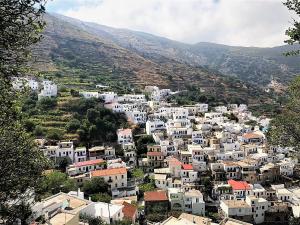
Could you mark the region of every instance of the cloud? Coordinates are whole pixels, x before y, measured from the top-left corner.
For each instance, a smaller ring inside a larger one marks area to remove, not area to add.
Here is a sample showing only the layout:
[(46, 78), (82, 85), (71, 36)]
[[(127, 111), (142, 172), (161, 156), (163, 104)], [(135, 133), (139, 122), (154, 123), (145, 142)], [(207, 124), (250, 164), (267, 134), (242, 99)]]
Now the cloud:
[(204, 41), (213, 42), (231, 45), (252, 46), (269, 46), (282, 45), (286, 37), (284, 35), (285, 29), (290, 25), (291, 15), (280, 0), (97, 0), (72, 0), (70, 4), (62, 4), (70, 1), (57, 0), (49, 3), (51, 11), (55, 11), (64, 15), (82, 20), (120, 28), (125, 28), (142, 31), (184, 42), (193, 43)]

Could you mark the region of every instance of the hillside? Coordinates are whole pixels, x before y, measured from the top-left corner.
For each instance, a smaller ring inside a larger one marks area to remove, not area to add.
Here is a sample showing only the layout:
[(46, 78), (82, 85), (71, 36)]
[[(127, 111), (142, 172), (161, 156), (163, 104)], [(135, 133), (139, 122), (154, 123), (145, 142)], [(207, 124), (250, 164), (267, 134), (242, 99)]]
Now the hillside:
[(142, 88), (146, 85), (156, 85), (162, 87), (168, 87), (183, 90), (188, 86), (192, 85), (202, 89), (208, 95), (215, 95), (220, 101), (225, 100), (229, 101), (236, 98), (241, 99), (246, 102), (255, 103), (262, 101), (268, 101), (269, 99), (261, 89), (254, 85), (250, 85), (237, 79), (229, 78), (218, 72), (214, 71), (179, 60), (166, 54), (159, 54), (151, 51), (143, 54), (137, 51), (127, 48), (108, 36), (94, 34), (99, 31), (95, 28), (94, 33), (88, 28), (83, 29), (84, 25), (80, 22), (76, 21), (71, 23), (71, 19), (63, 19), (50, 15), (46, 15), (45, 18), (47, 25), (42, 42), (34, 48), (34, 61), (33, 65), (43, 74), (54, 79), (59, 80), (59, 83), (69, 88), (84, 90), (93, 89), (96, 83), (103, 83), (108, 84), (116, 89), (129, 89), (133, 87)]
[(195, 66), (202, 66), (219, 71), (225, 75), (236, 77), (242, 80), (262, 85), (268, 84), (273, 78), (279, 82), (285, 84), (292, 80), (295, 75), (300, 73), (300, 56), (296, 57), (287, 57), (282, 54), (288, 51), (294, 47), (288, 46), (282, 46), (270, 48), (241, 47), (229, 46), (204, 42), (192, 45), (178, 42), (166, 38), (155, 36), (150, 34), (124, 29), (117, 29), (93, 23), (84, 22), (66, 17), (57, 15), (59, 18), (77, 26), (86, 31), (109, 41), (141, 55), (146, 58), (157, 61), (164, 57), (180, 62), (189, 64)]

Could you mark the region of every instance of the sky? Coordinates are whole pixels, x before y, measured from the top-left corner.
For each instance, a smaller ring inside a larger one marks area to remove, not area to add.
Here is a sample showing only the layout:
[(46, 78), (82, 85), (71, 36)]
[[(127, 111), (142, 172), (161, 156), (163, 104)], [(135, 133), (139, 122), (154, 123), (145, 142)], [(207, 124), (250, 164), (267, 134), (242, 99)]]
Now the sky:
[(97, 23), (118, 28), (125, 28), (133, 30), (141, 31), (187, 43), (210, 42), (238, 46), (246, 46), (269, 47), (283, 45), (286, 38), (284, 32), (291, 25), (292, 19), (292, 15), (283, 4), (281, 0), (52, 0), (47, 2), (46, 9), (49, 13), (53, 12), (85, 21)]

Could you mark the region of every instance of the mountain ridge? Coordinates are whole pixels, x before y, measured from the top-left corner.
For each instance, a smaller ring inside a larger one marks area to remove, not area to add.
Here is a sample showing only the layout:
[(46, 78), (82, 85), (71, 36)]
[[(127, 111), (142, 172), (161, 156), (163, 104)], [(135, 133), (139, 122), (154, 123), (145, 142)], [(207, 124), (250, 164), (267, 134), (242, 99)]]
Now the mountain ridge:
[(139, 31), (132, 31), (128, 29), (120, 29), (94, 23), (81, 21), (63, 16), (59, 16), (73, 23), (80, 23), (83, 29), (100, 37), (109, 38), (115, 43), (125, 48), (145, 56), (150, 59), (158, 55), (168, 57), (183, 63), (187, 63), (193, 66), (203, 66), (211, 69), (218, 70), (225, 75), (232, 76), (248, 82), (252, 82), (256, 80), (261, 86), (265, 86), (274, 79), (281, 83), (286, 84), (291, 81), (296, 74), (300, 73), (300, 57), (287, 57), (282, 54), (290, 50), (294, 47), (287, 45), (263, 48), (259, 47), (230, 46), (222, 44), (218, 44), (207, 42), (201, 42), (194, 44), (189, 44), (180, 42)]
[(214, 95), (219, 99), (228, 101), (234, 99), (241, 99), (246, 102), (271, 101), (270, 97), (259, 85), (251, 84), (246, 80), (242, 81), (239, 77), (227, 76), (215, 68), (207, 67), (198, 63), (207, 60), (203, 55), (192, 52), (189, 45), (145, 33), (137, 33), (126, 30), (121, 30), (100, 25), (91, 24), (62, 16), (55, 16), (46, 14), (45, 18), (47, 26), (43, 34), (44, 37), (41, 43), (33, 47), (33, 65), (42, 73), (53, 78), (58, 79), (67, 87), (78, 89), (92, 90), (95, 83), (110, 83), (119, 88), (124, 85), (129, 87), (137, 87), (141, 89), (146, 85), (155, 85), (165, 88), (179, 89), (183, 90), (192, 85), (200, 88), (205, 94)]

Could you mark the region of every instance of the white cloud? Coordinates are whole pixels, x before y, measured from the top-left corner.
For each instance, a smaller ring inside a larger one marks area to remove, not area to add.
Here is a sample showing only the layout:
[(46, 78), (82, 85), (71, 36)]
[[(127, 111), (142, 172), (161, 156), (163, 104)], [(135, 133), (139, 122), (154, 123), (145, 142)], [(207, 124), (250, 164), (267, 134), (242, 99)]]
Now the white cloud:
[(282, 45), (285, 38), (284, 34), (285, 30), (290, 24), (291, 16), (286, 8), (282, 4), (281, 0), (102, 0), (88, 1), (76, 0), (79, 4), (66, 10), (59, 10), (59, 13), (85, 21), (95, 22), (101, 24), (121, 28), (125, 28), (142, 31), (184, 42), (193, 43), (204, 41), (220, 43), (231, 45), (254, 46), (269, 46)]

